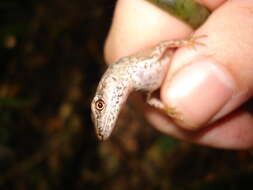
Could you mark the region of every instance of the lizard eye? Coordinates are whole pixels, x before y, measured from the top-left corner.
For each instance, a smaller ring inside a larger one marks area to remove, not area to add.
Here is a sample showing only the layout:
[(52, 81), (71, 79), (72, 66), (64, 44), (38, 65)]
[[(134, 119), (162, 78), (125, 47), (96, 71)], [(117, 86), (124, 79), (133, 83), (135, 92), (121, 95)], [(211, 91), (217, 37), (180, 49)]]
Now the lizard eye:
[(101, 99), (100, 99), (96, 101), (95, 104), (95, 108), (100, 111), (102, 111), (103, 110), (105, 106), (105, 102)]

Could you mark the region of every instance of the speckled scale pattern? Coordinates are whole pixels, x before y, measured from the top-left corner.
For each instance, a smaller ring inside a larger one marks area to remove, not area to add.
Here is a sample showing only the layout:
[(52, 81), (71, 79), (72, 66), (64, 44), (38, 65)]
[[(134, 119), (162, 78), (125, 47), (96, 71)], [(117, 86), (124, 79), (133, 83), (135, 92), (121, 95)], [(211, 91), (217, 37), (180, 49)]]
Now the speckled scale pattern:
[[(171, 40), (162, 42), (153, 48), (143, 52), (137, 54), (132, 56), (125, 57), (114, 63), (110, 65), (100, 81), (94, 98), (91, 104), (92, 113), (92, 117), (95, 127), (96, 132), (99, 139), (103, 140), (107, 139), (110, 135), (116, 123), (117, 118), (122, 107), (126, 101), (129, 94), (133, 91), (144, 91), (151, 93), (156, 90), (160, 87), (164, 79), (168, 69), (170, 60), (175, 48), (183, 46), (189, 43), (190, 40)], [(103, 101), (103, 109), (99, 110), (95, 107), (98, 100)]]

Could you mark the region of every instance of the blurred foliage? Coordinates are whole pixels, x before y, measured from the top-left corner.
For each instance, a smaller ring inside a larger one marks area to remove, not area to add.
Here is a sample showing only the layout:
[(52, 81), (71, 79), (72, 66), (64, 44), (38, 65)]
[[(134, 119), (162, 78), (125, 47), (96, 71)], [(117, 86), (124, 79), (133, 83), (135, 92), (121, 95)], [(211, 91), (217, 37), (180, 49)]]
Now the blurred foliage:
[(58, 0), (1, 0), (0, 5), (1, 18), (0, 39), (1, 70), (0, 82), (0, 189), (32, 190), (67, 189), (174, 189), (179, 190), (240, 189), (252, 186), (253, 163), (249, 153), (218, 150), (191, 145), (163, 135), (153, 129), (129, 106), (125, 107), (120, 117), (117, 129), (110, 140), (100, 143), (96, 139), (90, 117), (90, 102), (98, 81), (104, 69), (103, 54), (103, 44), (111, 22), (115, 0), (78, 0), (74, 1)]
[(206, 8), (199, 4), (194, 0), (145, 0), (154, 4), (172, 15), (173, 15), (179, 19), (180, 19), (189, 25), (194, 28), (198, 28), (201, 24), (203, 24), (210, 14), (210, 11)]

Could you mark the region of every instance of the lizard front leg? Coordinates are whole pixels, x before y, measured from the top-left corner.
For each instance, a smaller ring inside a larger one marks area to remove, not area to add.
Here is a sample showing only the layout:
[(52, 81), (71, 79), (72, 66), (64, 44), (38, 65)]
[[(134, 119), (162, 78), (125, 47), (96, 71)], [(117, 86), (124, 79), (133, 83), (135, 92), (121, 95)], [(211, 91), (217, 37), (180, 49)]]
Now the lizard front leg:
[[(166, 105), (158, 98), (152, 93), (155, 91), (152, 91), (147, 94), (147, 98), (146, 100), (148, 104), (162, 111), (169, 116), (177, 120), (182, 120), (182, 119), (176, 109), (172, 107), (170, 107)], [(195, 45), (205, 45), (205, 44), (198, 41), (197, 40), (201, 38), (206, 37), (206, 35), (200, 35), (198, 36), (192, 37), (186, 40), (173, 40), (165, 41), (159, 44), (158, 47), (169, 49), (172, 48), (177, 48), (185, 46), (187, 46), (195, 49)], [(159, 58), (162, 59), (163, 57)]]

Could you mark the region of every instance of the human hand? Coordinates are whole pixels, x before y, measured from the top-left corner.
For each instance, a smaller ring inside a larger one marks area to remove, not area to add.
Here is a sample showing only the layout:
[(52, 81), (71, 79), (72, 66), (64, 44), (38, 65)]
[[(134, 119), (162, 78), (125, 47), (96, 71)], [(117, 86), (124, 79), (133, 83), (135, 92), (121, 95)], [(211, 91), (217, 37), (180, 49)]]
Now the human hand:
[(201, 27), (194, 31), (187, 25), (147, 2), (143, 0), (118, 0), (117, 6), (115, 12), (113, 23), (105, 45), (105, 55), (107, 63), (112, 63), (120, 58), (151, 47), (164, 40), (186, 38), (193, 32), (195, 36), (198, 35), (207, 35), (207, 37), (201, 40), (206, 46), (197, 46), (195, 50), (186, 47), (178, 49), (174, 56), (167, 76), (161, 88), (161, 99), (167, 106), (175, 108), (178, 112), (183, 120), (171, 120), (169, 117), (154, 109), (145, 109), (145, 114), (150, 122), (158, 129), (163, 132), (177, 138), (204, 145), (221, 148), (238, 149), (253, 148), (253, 126), (252, 107), (250, 111), (249, 101), (252, 97), (253, 91), (253, 40), (252, 36), (253, 32), (253, 0), (197, 0), (213, 12), (209, 18)]

